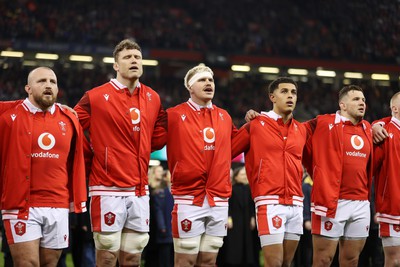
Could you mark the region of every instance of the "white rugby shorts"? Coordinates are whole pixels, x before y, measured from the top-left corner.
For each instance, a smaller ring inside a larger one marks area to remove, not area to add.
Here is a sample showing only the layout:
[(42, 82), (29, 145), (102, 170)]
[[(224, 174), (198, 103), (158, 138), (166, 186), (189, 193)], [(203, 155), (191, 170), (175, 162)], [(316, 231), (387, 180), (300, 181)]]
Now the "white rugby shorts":
[(93, 232), (116, 232), (121, 231), (124, 227), (139, 232), (149, 232), (149, 195), (145, 196), (92, 196), (90, 204), (90, 212), (92, 228)]
[(69, 222), (68, 218), (69, 214), (69, 209), (65, 208), (32, 207), (31, 207), (29, 210), (29, 215), (27, 220), (15, 219), (9, 219), (3, 220), (8, 243), (11, 244), (36, 240), (40, 238), (40, 247), (52, 249), (60, 249), (67, 248), (69, 244)]

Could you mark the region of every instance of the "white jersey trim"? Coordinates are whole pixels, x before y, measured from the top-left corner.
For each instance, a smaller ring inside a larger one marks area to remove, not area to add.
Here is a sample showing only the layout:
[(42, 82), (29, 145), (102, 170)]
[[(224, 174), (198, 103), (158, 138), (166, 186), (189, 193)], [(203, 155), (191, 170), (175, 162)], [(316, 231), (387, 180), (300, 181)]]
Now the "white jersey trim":
[[(136, 187), (122, 188), (114, 186), (113, 187), (109, 187), (101, 185), (97, 185), (99, 186), (90, 186), (89, 189), (89, 196), (136, 196)], [(149, 189), (148, 185), (145, 185), (146, 196), (147, 195), (149, 195)]]
[(11, 210), (3, 210), (1, 211), (2, 215), (2, 218), (3, 220), (8, 219), (18, 219), (19, 210), (18, 209), (15, 209)]
[(327, 215), (328, 208), (323, 206), (315, 206), (314, 203), (311, 203), (311, 212), (313, 212), (317, 215), (326, 217)]
[(378, 222), (382, 222), (390, 224), (394, 224), (396, 225), (400, 224), (400, 216), (396, 216), (387, 214), (377, 213), (377, 220)]
[[(254, 197), (255, 206), (257, 207), (261, 205), (281, 204), (279, 200), (279, 195), (267, 195), (263, 196), (259, 196), (255, 198)], [(292, 196), (292, 202), (288, 204), (290, 205), (303, 206), (303, 197), (299, 196)]]

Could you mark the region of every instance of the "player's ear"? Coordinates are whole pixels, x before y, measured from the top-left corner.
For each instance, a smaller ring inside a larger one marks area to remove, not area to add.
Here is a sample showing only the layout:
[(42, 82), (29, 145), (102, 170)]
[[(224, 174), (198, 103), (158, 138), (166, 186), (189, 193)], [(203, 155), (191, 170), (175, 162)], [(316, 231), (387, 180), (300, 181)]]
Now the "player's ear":
[(117, 71), (119, 70), (119, 66), (117, 62), (114, 62), (113, 67), (114, 70)]
[(340, 110), (346, 110), (346, 104), (342, 101), (340, 102), (339, 103)]
[(272, 103), (275, 103), (276, 102), (275, 95), (273, 93), (269, 93), (269, 98)]
[(28, 92), (28, 95), (32, 94), (32, 91), (30, 86), (29, 85), (25, 85), (25, 90), (27, 94)]

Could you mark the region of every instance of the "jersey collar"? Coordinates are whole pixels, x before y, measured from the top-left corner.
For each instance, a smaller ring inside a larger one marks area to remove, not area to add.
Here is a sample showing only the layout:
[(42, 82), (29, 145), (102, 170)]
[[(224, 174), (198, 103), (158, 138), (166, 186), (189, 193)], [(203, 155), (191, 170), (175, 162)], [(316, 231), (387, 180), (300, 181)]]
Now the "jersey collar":
[[(44, 112), (43, 110), (33, 105), (29, 99), (27, 98), (23, 101), (23, 105), (26, 110), (34, 114), (36, 114), (38, 112)], [(54, 104), (47, 110), (45, 110), (51, 113), (49, 114), (54, 114), (55, 110), (55, 104)]]

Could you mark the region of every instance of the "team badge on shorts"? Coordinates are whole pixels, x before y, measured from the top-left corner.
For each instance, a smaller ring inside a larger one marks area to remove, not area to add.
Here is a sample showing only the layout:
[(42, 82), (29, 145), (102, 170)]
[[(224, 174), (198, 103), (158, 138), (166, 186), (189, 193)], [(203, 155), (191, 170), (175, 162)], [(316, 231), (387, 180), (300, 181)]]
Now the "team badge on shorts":
[(115, 216), (116, 218), (115, 214), (111, 213), (113, 212), (109, 212), (105, 214), (104, 217), (105, 224), (109, 226), (113, 225), (115, 222)]
[(396, 232), (400, 232), (400, 225), (393, 225), (393, 230)]
[(330, 231), (332, 229), (333, 225), (333, 223), (329, 221), (326, 221), (324, 224), (324, 226), (325, 230)]
[(181, 227), (184, 232), (189, 232), (191, 230), (192, 222), (190, 221), (191, 220), (185, 219), (181, 221)]
[(275, 228), (278, 229), (282, 226), (282, 219), (278, 216), (274, 216), (272, 219), (272, 223)]
[(14, 225), (15, 233), (20, 236), (21, 236), (25, 234), (26, 232), (26, 224), (23, 222), (19, 221)]

